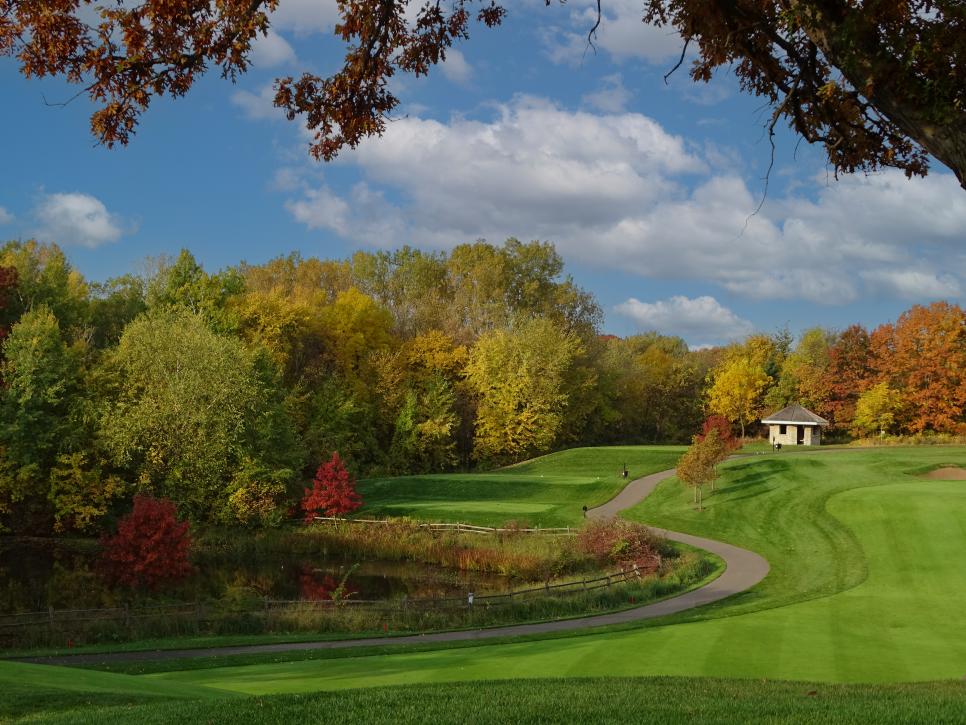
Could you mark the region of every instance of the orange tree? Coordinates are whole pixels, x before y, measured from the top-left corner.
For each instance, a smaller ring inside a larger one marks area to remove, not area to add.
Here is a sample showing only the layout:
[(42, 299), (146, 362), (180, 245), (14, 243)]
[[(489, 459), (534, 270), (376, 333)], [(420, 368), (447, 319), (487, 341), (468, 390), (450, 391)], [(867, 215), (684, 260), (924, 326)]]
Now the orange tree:
[[(954, 171), (961, 184), (966, 185), (966, 11), (961, 0), (643, 0), (642, 20), (675, 29), (682, 37), (682, 61), (689, 44), (698, 50), (690, 76), (706, 82), (720, 66), (732, 67), (745, 91), (764, 97), (772, 109), (769, 131), (785, 122), (807, 141), (822, 144), (836, 173), (892, 166), (920, 176), (927, 172), (927, 152)], [(98, 106), (91, 119), (92, 132), (105, 144), (126, 143), (154, 96), (181, 96), (212, 66), (231, 80), (247, 69), (252, 40), (268, 31), (269, 15), (283, 0), (148, 0), (122, 4), (107, 0), (0, 0), (0, 53), (17, 57), (24, 76), (58, 75), (80, 85)], [(467, 39), (472, 25), (499, 26), (507, 11), (494, 0), (455, 0), (446, 4), (427, 2), (411, 13), (409, 0), (338, 0), (341, 19), (334, 32), (347, 45), (343, 65), (327, 78), (312, 73), (277, 79), (275, 102), (291, 120), (301, 116), (315, 135), (310, 151), (318, 158), (331, 159), (345, 146), (355, 147), (364, 137), (381, 134), (399, 101), (391, 89), (391, 78), (400, 72), (425, 75), (454, 43)]]

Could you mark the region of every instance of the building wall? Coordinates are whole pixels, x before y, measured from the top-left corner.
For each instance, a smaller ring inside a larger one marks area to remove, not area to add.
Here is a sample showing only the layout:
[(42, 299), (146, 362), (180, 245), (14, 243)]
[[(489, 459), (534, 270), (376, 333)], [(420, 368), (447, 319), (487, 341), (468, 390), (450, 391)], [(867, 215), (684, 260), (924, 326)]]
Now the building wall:
[[(784, 446), (794, 446), (798, 445), (798, 429), (801, 425), (786, 424), (784, 435), (780, 431), (782, 426), (775, 424), (769, 424), (769, 440), (773, 445), (776, 441)], [(821, 445), (821, 430), (819, 426), (812, 426), (808, 425), (804, 427), (804, 440), (803, 445)]]

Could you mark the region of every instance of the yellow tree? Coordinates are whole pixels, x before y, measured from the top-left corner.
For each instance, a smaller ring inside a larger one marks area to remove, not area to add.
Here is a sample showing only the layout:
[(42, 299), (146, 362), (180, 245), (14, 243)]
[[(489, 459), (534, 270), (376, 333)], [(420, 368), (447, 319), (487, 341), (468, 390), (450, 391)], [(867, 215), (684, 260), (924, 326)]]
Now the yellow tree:
[(868, 434), (877, 431), (883, 436), (893, 428), (896, 422), (897, 414), (901, 408), (902, 400), (901, 394), (890, 387), (888, 383), (883, 381), (871, 387), (860, 395), (856, 404), (855, 416), (853, 422), (853, 427), (856, 432)]
[(745, 434), (745, 426), (756, 419), (760, 414), (761, 398), (763, 392), (772, 379), (752, 357), (745, 355), (737, 355), (726, 361), (713, 375), (713, 380), (709, 392), (709, 408), (712, 413), (722, 415), (730, 421), (740, 424), (742, 439)]
[(477, 458), (487, 460), (502, 460), (518, 458), (549, 450), (559, 435), (569, 400), (566, 382), (569, 371), (581, 350), (580, 340), (573, 333), (565, 332), (548, 319), (536, 318), (509, 330), (497, 330), (482, 336), (471, 352), (465, 373), (468, 385), (478, 399), (475, 448)]

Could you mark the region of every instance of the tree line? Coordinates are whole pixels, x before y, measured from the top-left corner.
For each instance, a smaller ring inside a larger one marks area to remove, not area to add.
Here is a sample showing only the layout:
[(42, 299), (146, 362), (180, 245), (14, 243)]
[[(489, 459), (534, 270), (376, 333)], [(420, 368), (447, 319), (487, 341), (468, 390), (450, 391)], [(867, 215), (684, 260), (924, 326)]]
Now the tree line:
[(857, 325), (842, 331), (809, 329), (795, 342), (787, 331), (756, 335), (727, 347), (691, 351), (681, 338), (648, 333), (623, 339), (601, 334), (602, 312), (593, 296), (572, 282), (552, 244), (509, 240), (498, 246), (479, 241), (434, 254), (409, 248), (324, 260), (292, 254), (258, 265), (244, 263), (210, 274), (185, 250), (176, 258), (152, 260), (144, 273), (97, 282), (85, 280), (56, 245), (15, 241), (0, 247), (0, 525), (12, 531), (95, 531), (128, 507), (135, 493), (170, 498), (184, 515), (201, 522), (254, 527), (272, 525), (291, 515), (316, 467), (337, 451), (357, 475), (424, 473), (502, 465), (571, 445), (688, 441), (709, 412), (724, 416), (743, 434), (762, 414), (794, 400), (829, 418), (838, 433), (963, 432), (966, 401), (966, 325), (962, 308), (943, 302), (908, 310), (895, 322), (869, 332)]

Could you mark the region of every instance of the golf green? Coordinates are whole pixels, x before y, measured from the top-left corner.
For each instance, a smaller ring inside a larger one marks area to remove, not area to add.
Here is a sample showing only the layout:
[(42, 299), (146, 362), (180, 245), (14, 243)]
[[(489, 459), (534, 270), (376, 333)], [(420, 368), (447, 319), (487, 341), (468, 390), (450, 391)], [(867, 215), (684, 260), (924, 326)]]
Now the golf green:
[(367, 479), (358, 484), (365, 503), (361, 516), (408, 516), (424, 520), (471, 523), (476, 525), (497, 526), (513, 520), (544, 527), (569, 526), (579, 524), (583, 517), (582, 506), (593, 507), (605, 502), (617, 494), (627, 482), (620, 474), (626, 464), (629, 480), (673, 467), (686, 448), (682, 446), (615, 446), (570, 449), (495, 471), (481, 474), (459, 473)]

